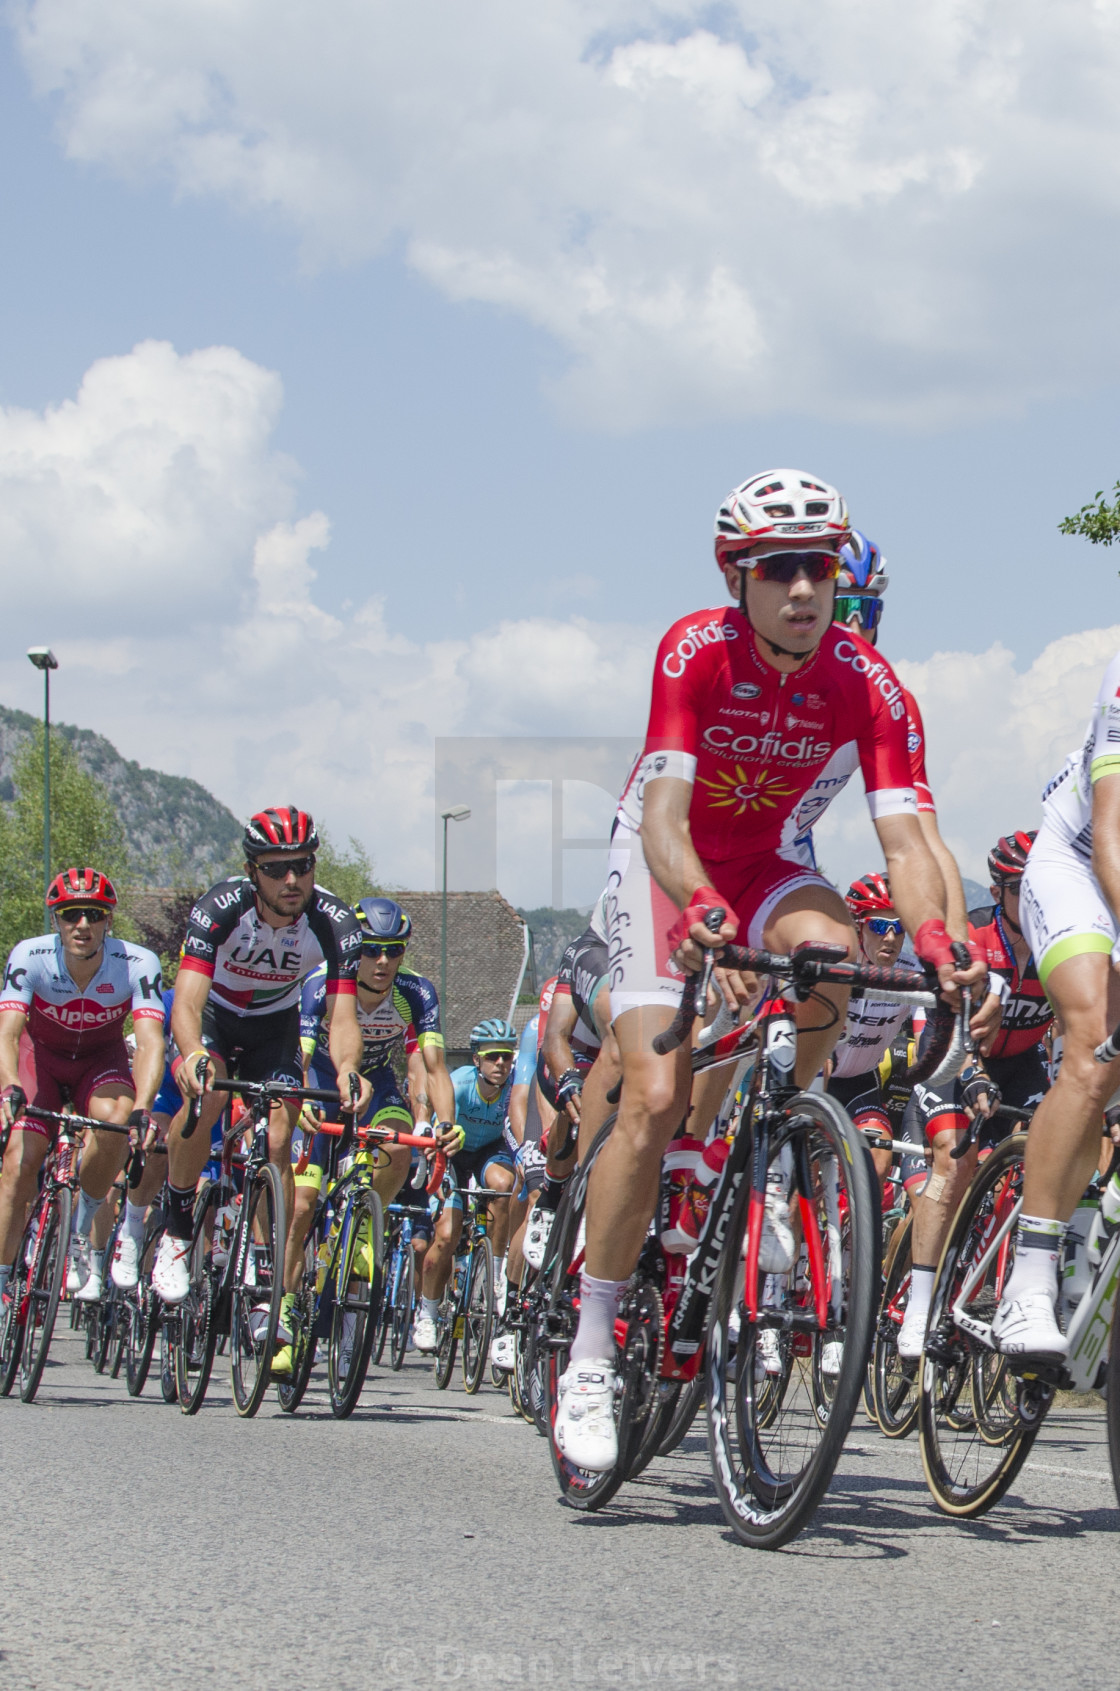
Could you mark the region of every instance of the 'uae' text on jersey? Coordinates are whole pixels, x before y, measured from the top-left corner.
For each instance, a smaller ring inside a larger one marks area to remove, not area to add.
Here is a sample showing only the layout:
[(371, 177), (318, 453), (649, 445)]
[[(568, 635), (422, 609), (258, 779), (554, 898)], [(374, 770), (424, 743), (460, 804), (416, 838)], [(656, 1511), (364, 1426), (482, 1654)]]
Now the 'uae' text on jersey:
[(324, 962), (326, 995), (355, 994), (362, 936), (352, 909), (332, 894), (316, 886), (309, 907), (296, 921), (277, 930), (259, 916), (254, 888), (246, 877), (232, 877), (210, 889), (194, 905), (188, 922), (181, 969), (206, 974), (212, 979), (211, 996), (215, 1004), (243, 1016), (264, 1015), (298, 1005), (303, 978), (319, 963)]

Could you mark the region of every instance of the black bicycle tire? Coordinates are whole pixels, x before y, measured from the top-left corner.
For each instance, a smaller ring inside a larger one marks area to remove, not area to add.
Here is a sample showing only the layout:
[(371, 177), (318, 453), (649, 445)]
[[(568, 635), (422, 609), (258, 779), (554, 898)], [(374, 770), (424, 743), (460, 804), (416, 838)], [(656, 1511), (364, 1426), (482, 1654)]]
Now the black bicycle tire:
[[(71, 1226), (73, 1197), (69, 1186), (60, 1186), (49, 1200), (54, 1217), (46, 1225), (55, 1229), (53, 1261), (49, 1284), (45, 1290), (46, 1304), (42, 1322), (38, 1328), (38, 1345), (33, 1347), (29, 1360), (28, 1333), (35, 1331), (32, 1321), (32, 1299), (35, 1295), (34, 1289), (29, 1283), (27, 1321), (20, 1367), (20, 1398), (25, 1404), (34, 1401), (45, 1367), (65, 1278)], [(37, 1270), (44, 1263), (49, 1253), (45, 1248), (39, 1255)]]
[(148, 1378), (159, 1326), (158, 1315), (159, 1300), (151, 1285), (150, 1269), (144, 1268), (149, 1258), (153, 1258), (164, 1229), (164, 1215), (157, 1211), (146, 1223), (139, 1255), (139, 1276), (137, 1285), (128, 1301), (129, 1324), (127, 1337), (126, 1384), (130, 1396), (141, 1396)]
[[(272, 1253), (272, 1284), (268, 1307), (268, 1317), (263, 1339), (258, 1342), (249, 1331), (249, 1343), (257, 1363), (256, 1372), (251, 1384), (246, 1385), (244, 1371), (245, 1345), (238, 1342), (242, 1322), (251, 1322), (253, 1300), (249, 1294), (260, 1291), (260, 1287), (232, 1285), (231, 1294), (229, 1357), (231, 1383), (235, 1408), (243, 1419), (255, 1418), (271, 1382), (271, 1365), (284, 1290), (284, 1269), (287, 1234), (286, 1204), (279, 1171), (270, 1161), (261, 1164), (243, 1194), (238, 1229), (252, 1229), (260, 1198), (264, 1199), (272, 1239), (265, 1241)], [(236, 1229), (230, 1253), (236, 1255), (241, 1245)]]
[(412, 1244), (410, 1240), (403, 1248), (403, 1262), (395, 1293), (390, 1323), (390, 1366), (393, 1372), (399, 1372), (402, 1368), (407, 1354), (415, 1300), (416, 1260)]
[(1109, 1354), (1106, 1373), (1105, 1396), (1106, 1426), (1109, 1458), (1114, 1490), (1120, 1500), (1120, 1278), (1118, 1278), (1116, 1296), (1114, 1301), (1109, 1340)]
[(161, 1394), (165, 1403), (174, 1404), (178, 1402), (178, 1391), (175, 1370), (173, 1338), (170, 1323), (172, 1319), (165, 1314), (159, 1323), (160, 1365), (159, 1373)]
[(683, 1384), (677, 1398), (672, 1415), (662, 1435), (656, 1454), (660, 1456), (667, 1456), (678, 1448), (690, 1430), (703, 1400), (704, 1379), (702, 1367), (692, 1379)]
[(446, 1390), (452, 1377), (458, 1349), (457, 1329), (460, 1318), (460, 1307), (458, 1257), (453, 1255), (451, 1275), (440, 1302), (437, 1318), (437, 1347), (433, 1357), (433, 1371), (437, 1389)]
[[(872, 1352), (872, 1391), (875, 1420), (886, 1438), (894, 1440), (907, 1438), (917, 1425), (920, 1363), (916, 1363), (912, 1375), (907, 1375), (902, 1364), (902, 1373), (909, 1383), (905, 1395), (901, 1397), (887, 1385), (892, 1353), (897, 1361), (897, 1333), (887, 1334), (888, 1307), (911, 1268), (911, 1252), (912, 1214), (893, 1231)], [(905, 1404), (905, 1414), (897, 1412)]]
[[(494, 1290), (494, 1260), (492, 1243), (486, 1234), (477, 1239), (472, 1253), (463, 1308), (463, 1337), (461, 1345), (461, 1356), (464, 1391), (469, 1395), (475, 1395), (480, 1388), (488, 1364), (490, 1343), (494, 1324), (495, 1303)], [(481, 1281), (484, 1309), (479, 1347), (475, 1355), (471, 1313), (473, 1292), (477, 1281)]]
[[(215, 1290), (213, 1273), (205, 1252), (205, 1233), (211, 1202), (217, 1191), (217, 1183), (209, 1180), (198, 1192), (194, 1203), (190, 1252), (190, 1289), (186, 1299), (171, 1308), (171, 1319), (174, 1323), (172, 1344), (175, 1394), (181, 1413), (190, 1416), (197, 1414), (204, 1400), (212, 1372), (216, 1349)], [(195, 1377), (191, 1380), (189, 1357), (194, 1346), (187, 1317), (193, 1321), (195, 1308), (199, 1312), (204, 1338), (201, 1355)], [(161, 1386), (166, 1400), (167, 1390), (161, 1377)]]
[(26, 1294), (26, 1268), (25, 1253), (30, 1235), (38, 1214), (39, 1206), (37, 1205), (21, 1237), (7, 1289), (8, 1300), (0, 1333), (0, 1397), (9, 1397), (18, 1376), (25, 1330), (24, 1322), (21, 1318)]
[[(848, 1184), (848, 1203), (852, 1234), (848, 1256), (849, 1294), (847, 1299), (843, 1358), (828, 1417), (816, 1448), (800, 1472), (780, 1488), (775, 1507), (767, 1509), (762, 1501), (770, 1487), (769, 1482), (754, 1482), (743, 1461), (748, 1484), (732, 1497), (728, 1480), (734, 1473), (735, 1452), (742, 1447), (741, 1433), (736, 1436), (736, 1450), (730, 1450), (722, 1347), (738, 1273), (740, 1252), (750, 1191), (745, 1180), (737, 1196), (717, 1274), (717, 1288), (705, 1359), (708, 1441), (713, 1476), (723, 1516), (740, 1542), (759, 1549), (776, 1550), (792, 1540), (812, 1518), (829, 1487), (862, 1392), (874, 1322), (880, 1279), (878, 1204), (872, 1185), (871, 1164), (862, 1138), (840, 1106), (829, 1095), (801, 1093), (787, 1107), (791, 1127), (805, 1120), (831, 1139)], [(739, 1344), (738, 1367), (745, 1357), (753, 1368), (753, 1347)]]
[[(347, 1418), (357, 1405), (366, 1381), (374, 1335), (379, 1318), (383, 1275), (384, 1219), (380, 1197), (370, 1186), (351, 1191), (347, 1205), (347, 1215), (340, 1233), (340, 1240), (346, 1243), (338, 1250), (337, 1263), (331, 1265), (334, 1293), (328, 1342), (327, 1375), (332, 1414), (339, 1419)], [(348, 1297), (347, 1288), (352, 1277), (351, 1268), (363, 1223), (357, 1218), (357, 1211), (364, 1211), (373, 1258), (369, 1303), (360, 1336), (351, 1351), (351, 1365), (344, 1383), (338, 1380), (337, 1361)]]
[[(983, 1439), (977, 1424), (977, 1436), (988, 1450), (1002, 1452), (1002, 1458), (982, 1484), (954, 1488), (938, 1449), (935, 1386), (937, 1371), (942, 1365), (930, 1344), (943, 1321), (948, 1299), (952, 1294), (961, 1252), (982, 1203), (1013, 1163), (1022, 1161), (1027, 1137), (1019, 1133), (1001, 1142), (978, 1170), (949, 1230), (935, 1277), (919, 1393), (919, 1440), (927, 1485), (939, 1510), (954, 1518), (976, 1518), (992, 1507), (1003, 1497), (1023, 1466), (1044, 1419), (1045, 1409), (1025, 1425), (1019, 1438), (997, 1445)], [(953, 1430), (967, 1431), (967, 1423)]]
[[(545, 1388), (544, 1405), (550, 1454), (564, 1504), (581, 1512), (594, 1512), (606, 1505), (628, 1477), (622, 1463), (589, 1479), (587, 1471), (576, 1469), (557, 1448), (553, 1434), (557, 1405), (558, 1383), (568, 1359), (568, 1348), (548, 1335), (542, 1374)], [(573, 1251), (586, 1199), (587, 1182), (594, 1162), (614, 1127), (618, 1112), (612, 1114), (598, 1131), (584, 1159), (566, 1185), (549, 1237), (548, 1252), (543, 1272), (550, 1270), (546, 1320), (555, 1320), (558, 1300), (563, 1297), (568, 1263)]]
[(400, 1228), (389, 1221), (383, 1248), (383, 1259), (385, 1263), (383, 1296), (381, 1302), (381, 1310), (371, 1354), (371, 1365), (380, 1366), (391, 1331), (397, 1292), (404, 1265), (404, 1251), (400, 1238)]
[(304, 1246), (304, 1273), (301, 1285), (296, 1295), (297, 1313), (292, 1345), (293, 1365), (291, 1374), (286, 1377), (276, 1376), (277, 1397), (282, 1413), (291, 1414), (299, 1407), (309, 1383), (314, 1363), (317, 1341), (315, 1336), (318, 1311), (318, 1299), (315, 1292), (315, 1282), (317, 1267), (317, 1240), (315, 1230), (311, 1229)]

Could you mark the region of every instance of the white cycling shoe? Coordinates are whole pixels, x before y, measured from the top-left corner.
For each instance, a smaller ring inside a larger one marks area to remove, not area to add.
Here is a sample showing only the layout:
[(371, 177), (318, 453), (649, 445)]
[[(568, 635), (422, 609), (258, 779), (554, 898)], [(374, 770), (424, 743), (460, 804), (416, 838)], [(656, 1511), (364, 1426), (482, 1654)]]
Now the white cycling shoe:
[(896, 1341), (897, 1356), (904, 1362), (917, 1361), (922, 1356), (929, 1310), (929, 1306), (916, 1308), (912, 1301), (908, 1303)]
[(429, 1316), (420, 1313), (416, 1318), (413, 1330), (413, 1340), (416, 1350), (423, 1354), (432, 1354), (438, 1349), (438, 1338), (435, 1321)]
[(770, 1189), (765, 1196), (765, 1214), (760, 1239), (758, 1265), (761, 1270), (768, 1273), (787, 1273), (793, 1266), (796, 1247), (790, 1220), (790, 1210), (787, 1198), (780, 1192)]
[(515, 1336), (511, 1333), (504, 1333), (496, 1336), (491, 1343), (490, 1354), (490, 1362), (495, 1369), (507, 1373), (512, 1372), (515, 1366)]
[(609, 1472), (618, 1461), (618, 1443), (614, 1415), (616, 1375), (612, 1364), (603, 1358), (570, 1364), (558, 1383), (558, 1401), (553, 1436), (560, 1453), (578, 1469), (595, 1473)]
[(75, 1231), (71, 1233), (66, 1283), (66, 1291), (72, 1295), (80, 1291), (87, 1283), (90, 1275), (90, 1239)]
[(190, 1240), (181, 1240), (164, 1233), (160, 1241), (152, 1274), (152, 1288), (165, 1304), (176, 1305), (184, 1301), (190, 1290), (189, 1260), (191, 1245)]
[(821, 1349), (821, 1372), (826, 1378), (835, 1379), (839, 1377), (842, 1366), (844, 1350), (843, 1342), (833, 1339), (825, 1342)]
[(756, 1337), (755, 1351), (756, 1373), (760, 1366), (764, 1374), (776, 1377), (782, 1375), (783, 1369), (779, 1337), (777, 1331), (772, 1328), (759, 1328)]
[(1045, 1291), (1035, 1291), (1013, 1300), (1003, 1298), (992, 1323), (992, 1336), (999, 1353), (1010, 1356), (1032, 1356), (1062, 1358), (1068, 1354), (1068, 1340), (1058, 1327), (1053, 1300)]
[(534, 1208), (527, 1223), (523, 1243), (523, 1253), (525, 1261), (537, 1271), (542, 1267), (547, 1246), (556, 1212), (549, 1209), (542, 1209), (539, 1203)]
[[(84, 1284), (74, 1295), (74, 1301), (89, 1302), (96, 1302), (101, 1299), (103, 1292), (103, 1264), (101, 1260), (92, 1261), (89, 1275)], [(100, 1260), (101, 1253), (90, 1253)]]
[(128, 1233), (121, 1231), (118, 1235), (111, 1266), (110, 1273), (113, 1284), (123, 1290), (131, 1290), (137, 1286), (139, 1277), (139, 1250), (136, 1240)]

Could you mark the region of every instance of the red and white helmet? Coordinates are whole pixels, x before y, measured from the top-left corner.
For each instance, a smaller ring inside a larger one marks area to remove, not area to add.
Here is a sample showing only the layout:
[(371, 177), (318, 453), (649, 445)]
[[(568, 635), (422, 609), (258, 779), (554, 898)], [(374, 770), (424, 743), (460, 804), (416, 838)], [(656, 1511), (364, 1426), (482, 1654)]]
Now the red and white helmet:
[(735, 488), (718, 510), (715, 527), (715, 554), (720, 565), (742, 559), (745, 553), (762, 553), (793, 549), (836, 551), (848, 541), (851, 531), (845, 500), (835, 488), (809, 473), (793, 469), (775, 469), (753, 476)]
[(96, 869), (75, 867), (62, 872), (54, 878), (47, 891), (45, 901), (47, 909), (52, 910), (62, 905), (79, 904), (93, 905), (112, 910), (117, 905), (117, 896), (111, 880)]
[(251, 861), (267, 853), (281, 852), (292, 853), (298, 852), (313, 853), (318, 849), (319, 839), (312, 816), (293, 805), (268, 808), (255, 814), (246, 826), (242, 841), (245, 857)]
[(889, 886), (885, 877), (878, 872), (871, 872), (852, 883), (848, 890), (845, 900), (852, 915), (857, 923), (879, 912), (893, 911)]

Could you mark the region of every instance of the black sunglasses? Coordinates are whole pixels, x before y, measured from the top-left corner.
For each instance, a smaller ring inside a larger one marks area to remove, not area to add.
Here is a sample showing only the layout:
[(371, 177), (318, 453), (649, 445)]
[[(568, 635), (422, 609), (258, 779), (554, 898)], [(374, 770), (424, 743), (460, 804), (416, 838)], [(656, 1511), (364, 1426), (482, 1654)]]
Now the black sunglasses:
[(298, 878), (313, 872), (316, 860), (313, 855), (268, 862), (257, 861), (254, 867), (269, 880), (284, 881), (290, 872)]
[(814, 585), (839, 575), (842, 560), (834, 553), (791, 551), (765, 555), (753, 564), (747, 562), (745, 566), (753, 579), (790, 585), (802, 569)]
[(57, 910), (57, 914), (60, 919), (69, 925), (76, 925), (85, 917), (91, 926), (103, 923), (107, 920), (108, 913), (98, 907), (69, 907)]
[(372, 942), (363, 942), (361, 954), (375, 959), (383, 957), (390, 959), (396, 959), (402, 957), (405, 953), (407, 945), (403, 942), (392, 942), (388, 943)]

